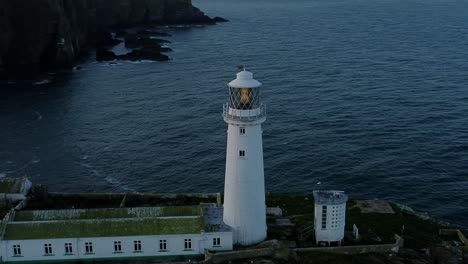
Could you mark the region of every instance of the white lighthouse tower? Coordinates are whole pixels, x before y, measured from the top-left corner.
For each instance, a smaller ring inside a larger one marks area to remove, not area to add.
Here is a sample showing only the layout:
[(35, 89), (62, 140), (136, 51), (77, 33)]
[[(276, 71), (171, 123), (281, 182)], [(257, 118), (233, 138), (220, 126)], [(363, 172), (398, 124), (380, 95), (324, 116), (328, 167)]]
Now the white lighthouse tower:
[(224, 201), (224, 222), (233, 229), (233, 237), (234, 243), (244, 245), (251, 245), (265, 240), (267, 232), (263, 158), (262, 135), (262, 129), (261, 125), (266, 119), (265, 107), (260, 101), (260, 89), (261, 83), (254, 79), (252, 74), (245, 69), (237, 74), (237, 78), (229, 83), (229, 100), (224, 106), (223, 116), (225, 121), (228, 125)]

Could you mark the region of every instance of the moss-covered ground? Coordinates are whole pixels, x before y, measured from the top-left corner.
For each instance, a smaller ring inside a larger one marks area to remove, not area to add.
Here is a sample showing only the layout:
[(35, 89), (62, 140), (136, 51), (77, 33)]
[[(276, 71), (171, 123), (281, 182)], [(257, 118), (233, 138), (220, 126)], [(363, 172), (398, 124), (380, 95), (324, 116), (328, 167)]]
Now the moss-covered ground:
[[(353, 200), (347, 202), (346, 223), (345, 231), (352, 231), (354, 223), (359, 229), (360, 238), (357, 242), (350, 239), (345, 239), (345, 244), (350, 245), (380, 244), (393, 243), (395, 242), (394, 234), (403, 235), (405, 239), (405, 246), (414, 249), (428, 248), (440, 242), (441, 238), (438, 234), (440, 228), (448, 228), (433, 221), (424, 220), (413, 214), (402, 210), (394, 204), (390, 204), (395, 212), (394, 214), (372, 213), (362, 213)], [(276, 217), (271, 217), (267, 220), (269, 224), (268, 235), (270, 239), (293, 240), (299, 242), (298, 246), (313, 246), (313, 234), (314, 204), (313, 197), (311, 196), (296, 194), (276, 194), (269, 193), (266, 197), (266, 202), (268, 207), (279, 207), (283, 209), (283, 218), (288, 218), (296, 226), (289, 228), (275, 226)]]
[(202, 217), (196, 217), (194, 218), (174, 218), (144, 219), (108, 220), (72, 221), (61, 221), (34, 223), (8, 224), (5, 233), (4, 239), (9, 240), (55, 238), (95, 237), (130, 236), (156, 235), (165, 234), (188, 234), (199, 233), (204, 227), (204, 222)]
[(16, 212), (15, 221), (36, 221), (59, 220), (86, 219), (99, 219), (122, 218), (134, 218), (157, 217), (180, 216), (196, 216), (202, 214), (200, 206), (172, 206), (168, 207), (147, 207), (125, 208), (113, 208), (91, 209), (54, 210), (22, 211)]

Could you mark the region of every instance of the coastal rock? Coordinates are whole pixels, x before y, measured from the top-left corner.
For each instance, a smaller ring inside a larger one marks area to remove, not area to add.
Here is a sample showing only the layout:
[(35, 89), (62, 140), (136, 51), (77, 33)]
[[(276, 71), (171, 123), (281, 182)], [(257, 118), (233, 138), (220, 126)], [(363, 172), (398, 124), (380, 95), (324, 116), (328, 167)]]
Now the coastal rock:
[(125, 47), (128, 48), (135, 48), (145, 46), (158, 46), (162, 43), (170, 43), (170, 41), (156, 38), (154, 38), (147, 36), (143, 36), (136, 34), (127, 34), (125, 37)]
[(229, 20), (225, 19), (226, 18), (216, 16), (216, 17), (213, 18), (213, 21), (217, 23), (229, 22)]
[(96, 51), (96, 60), (99, 61), (108, 61), (117, 59), (117, 57), (115, 53), (104, 48), (97, 48)]
[(0, 0), (0, 67), (8, 71), (10, 76), (26, 78), (38, 72), (56, 68), (72, 67), (76, 59), (86, 53), (89, 46), (111, 46), (116, 42), (109, 37), (108, 30), (136, 26), (171, 24), (213, 24), (214, 20), (205, 15), (197, 8), (192, 5), (191, 0), (89, 0), (85, 1), (69, 0)]
[(146, 60), (159, 61), (168, 61), (169, 57), (157, 51), (155, 51), (148, 49), (136, 49), (126, 54), (118, 56), (117, 55), (118, 59), (134, 61)]

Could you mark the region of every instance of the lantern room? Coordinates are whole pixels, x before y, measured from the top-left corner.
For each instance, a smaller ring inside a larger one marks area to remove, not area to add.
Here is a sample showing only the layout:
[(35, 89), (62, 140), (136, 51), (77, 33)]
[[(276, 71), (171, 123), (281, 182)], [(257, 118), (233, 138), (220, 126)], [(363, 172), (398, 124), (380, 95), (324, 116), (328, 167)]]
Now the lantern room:
[(237, 78), (229, 83), (229, 107), (233, 109), (244, 110), (248, 110), (255, 109), (260, 107), (260, 103), (259, 88), (262, 84), (253, 78), (253, 73), (249, 72), (244, 69), (244, 70), (238, 73)]
[(229, 96), (227, 104), (225, 106), (224, 116), (233, 119), (254, 119), (265, 116), (265, 108), (260, 99), (260, 89), (261, 83), (253, 78), (253, 74), (245, 69), (237, 73), (237, 78), (228, 84), (229, 88)]

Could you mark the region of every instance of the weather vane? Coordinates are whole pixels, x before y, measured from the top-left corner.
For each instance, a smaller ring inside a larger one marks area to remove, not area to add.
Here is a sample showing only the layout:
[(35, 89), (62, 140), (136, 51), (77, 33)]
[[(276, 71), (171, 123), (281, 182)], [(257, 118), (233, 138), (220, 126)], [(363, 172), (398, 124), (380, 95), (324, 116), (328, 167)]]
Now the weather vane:
[(237, 66), (238, 70), (243, 71), (247, 70), (246, 69), (245, 63), (244, 65), (241, 65)]

